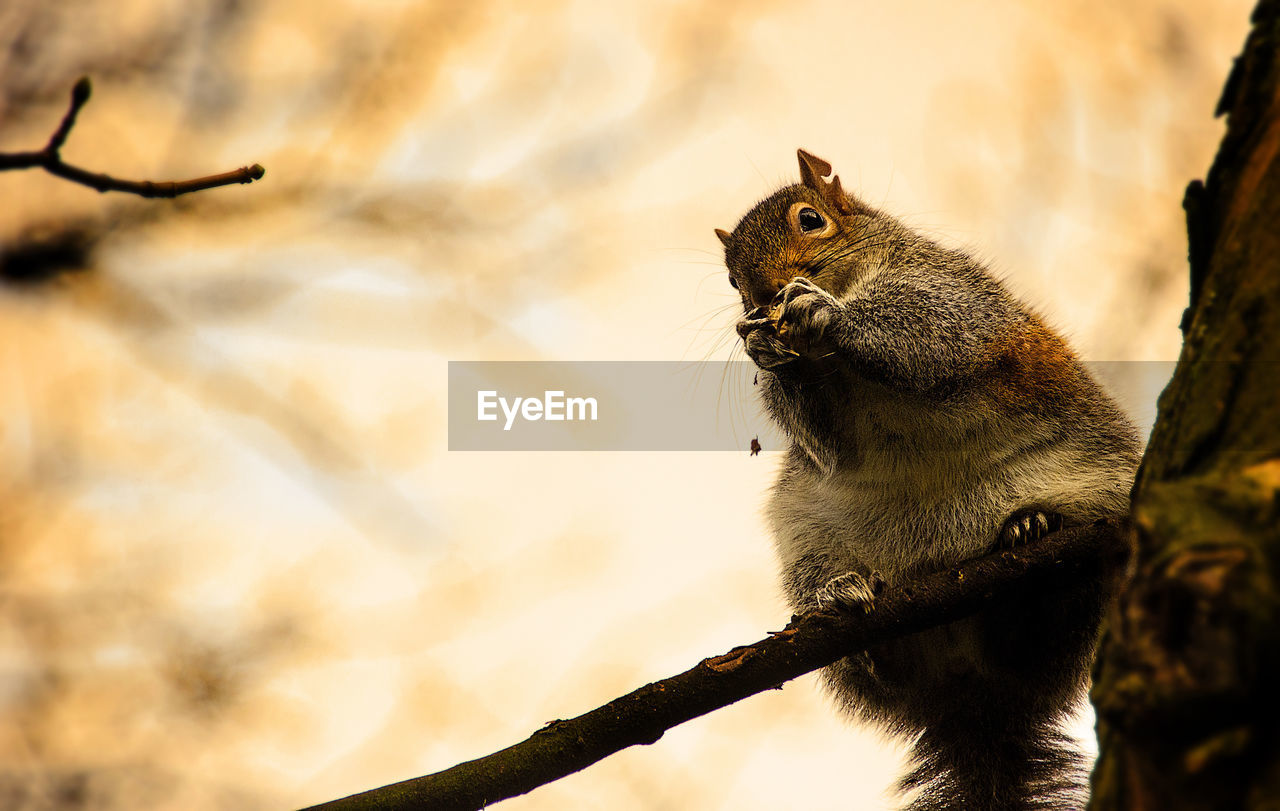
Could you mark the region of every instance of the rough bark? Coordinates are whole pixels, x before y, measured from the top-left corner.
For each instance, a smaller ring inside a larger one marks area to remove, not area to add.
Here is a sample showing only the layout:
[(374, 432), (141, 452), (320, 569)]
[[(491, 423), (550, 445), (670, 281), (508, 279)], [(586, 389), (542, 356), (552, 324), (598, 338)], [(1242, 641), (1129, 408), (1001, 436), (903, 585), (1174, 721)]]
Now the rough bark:
[(1160, 399), (1157, 422), (1134, 491), (1134, 576), (1110, 615), (1096, 669), (1094, 692), (1101, 752), (1095, 772), (1091, 809), (1280, 809), (1280, 750), (1277, 687), (1280, 683), (1280, 604), (1276, 590), (1280, 551), (1280, 65), (1280, 0), (1262, 0), (1254, 11), (1251, 35), (1227, 82), (1217, 114), (1228, 114), (1228, 130), (1205, 182), (1192, 182), (1186, 195), (1191, 267), (1191, 300), (1184, 320), (1185, 344), (1174, 377)]

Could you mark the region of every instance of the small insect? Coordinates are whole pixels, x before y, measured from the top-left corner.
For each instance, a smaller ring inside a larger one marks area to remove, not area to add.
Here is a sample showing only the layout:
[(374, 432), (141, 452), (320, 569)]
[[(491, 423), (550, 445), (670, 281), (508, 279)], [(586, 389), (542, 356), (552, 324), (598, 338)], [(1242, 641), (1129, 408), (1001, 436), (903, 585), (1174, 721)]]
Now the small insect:
[(753, 385), (758, 385), (758, 372), (756, 372), (753, 378)]
[(750, 446), (750, 456), (757, 456), (762, 449), (757, 436), (752, 439)]

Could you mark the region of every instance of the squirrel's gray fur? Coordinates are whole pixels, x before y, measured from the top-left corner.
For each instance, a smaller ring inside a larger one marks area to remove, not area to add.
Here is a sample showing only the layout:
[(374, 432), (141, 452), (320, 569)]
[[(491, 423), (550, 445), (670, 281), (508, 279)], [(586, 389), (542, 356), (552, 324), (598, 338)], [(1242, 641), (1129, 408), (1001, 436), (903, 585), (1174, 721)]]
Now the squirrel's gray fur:
[[(730, 234), (720, 230), (731, 280), (742, 294), (745, 316), (737, 327), (759, 371), (758, 386), (769, 411), (792, 441), (767, 507), (788, 599), (796, 611), (831, 602), (873, 608), (876, 589), (989, 552), (1009, 536), (1010, 518), (1029, 515), (1069, 527), (1125, 513), (1141, 446), (1134, 428), (1063, 342), (974, 258), (935, 243), (844, 191), (828, 164), (800, 151), (801, 184), (784, 187), (754, 207)], [(824, 678), (841, 705), (860, 717), (914, 738), (913, 766), (900, 785), (914, 796), (912, 809), (985, 811), (1079, 807), (1085, 794), (1083, 762), (1058, 729), (1086, 687), (1104, 591), (1100, 580), (1080, 578), (1032, 583), (972, 618), (874, 647), (825, 669)]]

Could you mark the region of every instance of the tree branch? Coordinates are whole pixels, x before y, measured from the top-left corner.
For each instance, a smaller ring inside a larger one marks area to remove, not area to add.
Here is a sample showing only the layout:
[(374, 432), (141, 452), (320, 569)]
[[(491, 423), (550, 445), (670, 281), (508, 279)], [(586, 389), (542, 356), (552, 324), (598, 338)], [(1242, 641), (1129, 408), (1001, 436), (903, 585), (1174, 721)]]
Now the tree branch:
[(73, 88), (70, 105), (62, 120), (44, 148), (38, 151), (0, 153), (0, 171), (34, 168), (42, 168), (54, 175), (94, 189), (100, 192), (119, 191), (150, 198), (172, 198), (183, 194), (236, 183), (246, 184), (262, 178), (266, 170), (258, 164), (215, 175), (181, 181), (132, 181), (92, 172), (66, 163), (61, 159), (60, 151), (75, 123), (78, 113), (91, 97), (91, 85), (88, 77), (82, 77)]
[(1109, 571), (1127, 555), (1127, 532), (1116, 522), (1098, 522), (1089, 526), (1062, 530), (1042, 540), (1015, 550), (1001, 551), (887, 590), (878, 597), (872, 612), (810, 612), (793, 618), (786, 628), (754, 643), (705, 660), (687, 672), (646, 686), (576, 718), (551, 722), (523, 742), (481, 758), (438, 772), (318, 805), (306, 811), (408, 811), (412, 809), (475, 809), (520, 794), (574, 772), (629, 746), (656, 743), (667, 729), (827, 665), (872, 645), (960, 619), (978, 611), (1000, 592), (1031, 577), (1047, 575), (1089, 576)]

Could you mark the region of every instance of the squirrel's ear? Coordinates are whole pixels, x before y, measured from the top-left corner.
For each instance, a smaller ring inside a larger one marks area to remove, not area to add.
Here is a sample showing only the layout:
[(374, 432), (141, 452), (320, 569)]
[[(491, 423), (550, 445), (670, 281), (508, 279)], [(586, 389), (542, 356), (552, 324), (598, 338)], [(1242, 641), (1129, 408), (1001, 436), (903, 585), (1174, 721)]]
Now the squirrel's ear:
[(841, 182), (838, 176), (833, 177), (832, 181), (828, 182), (823, 179), (834, 170), (829, 163), (800, 149), (797, 151), (802, 181), (804, 185), (819, 194), (822, 199), (843, 215), (853, 214), (853, 205), (843, 190)]
[(839, 212), (845, 215), (851, 215), (854, 210), (851, 202), (843, 189), (839, 176), (837, 175), (832, 180), (829, 187), (827, 199)]
[(799, 148), (797, 152), (802, 183), (820, 194), (824, 194), (827, 186), (823, 178), (832, 173), (832, 166), (825, 161)]
[(724, 246), (728, 246), (731, 239), (731, 235), (729, 232), (719, 228), (715, 228), (715, 233)]

